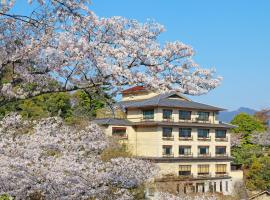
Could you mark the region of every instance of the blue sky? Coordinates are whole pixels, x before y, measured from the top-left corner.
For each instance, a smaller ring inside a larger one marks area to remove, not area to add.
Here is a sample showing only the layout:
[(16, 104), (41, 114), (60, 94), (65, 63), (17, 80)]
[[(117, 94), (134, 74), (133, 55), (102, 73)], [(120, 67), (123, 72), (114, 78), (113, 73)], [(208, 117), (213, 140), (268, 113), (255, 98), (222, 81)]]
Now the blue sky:
[[(102, 17), (119, 16), (136, 19), (143, 22), (149, 19), (153, 19), (165, 26), (166, 32), (161, 35), (160, 42), (179, 40), (190, 45), (195, 49), (196, 53), (195, 59), (197, 63), (206, 68), (215, 67), (218, 75), (222, 75), (224, 79), (221, 86), (207, 94), (197, 97), (192, 97), (193, 100), (226, 108), (230, 110), (236, 109), (243, 106), (258, 109), (270, 107), (270, 80), (269, 82), (270, 68), (270, 0), (264, 0), (257, 1), (251, 0), (228, 0), (224, 1), (208, 0), (140, 0), (92, 0), (92, 4), (91, 8), (97, 15)], [(21, 13), (29, 12), (23, 0), (17, 0), (17, 5), (15, 9)]]

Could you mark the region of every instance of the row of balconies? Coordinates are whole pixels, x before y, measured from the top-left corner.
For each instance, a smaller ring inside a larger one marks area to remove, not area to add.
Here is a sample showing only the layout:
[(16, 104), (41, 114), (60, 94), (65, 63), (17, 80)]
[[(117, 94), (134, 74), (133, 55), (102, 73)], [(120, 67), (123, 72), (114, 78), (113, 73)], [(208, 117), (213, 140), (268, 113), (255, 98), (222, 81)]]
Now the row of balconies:
[(219, 157), (228, 157), (230, 156), (226, 153), (221, 154), (217, 154), (217, 153), (212, 156), (211, 155), (210, 151), (209, 153), (201, 154), (194, 155), (193, 153), (185, 154), (179, 154), (176, 156), (175, 157), (174, 153), (163, 153), (162, 156), (166, 158), (172, 158), (176, 157), (181, 158), (207, 158), (216, 157), (214, 158)]
[(140, 118), (140, 121), (143, 122), (155, 122), (159, 121), (164, 122), (175, 122), (190, 123), (215, 123), (215, 120), (206, 119), (198, 118), (184, 119), (177, 119), (179, 120), (172, 118), (164, 119), (160, 120), (156, 120), (153, 118), (142, 118), (144, 117)]
[[(193, 136), (189, 137), (178, 137), (178, 140), (181, 141), (194, 141), (194, 140)], [(197, 141), (211, 141), (211, 136), (207, 136), (209, 137), (199, 137), (198, 136)], [(228, 137), (223, 138), (219, 138), (215, 137), (215, 141), (220, 142), (228, 142)], [(162, 137), (163, 140), (174, 141), (174, 136), (170, 136), (172, 137)]]

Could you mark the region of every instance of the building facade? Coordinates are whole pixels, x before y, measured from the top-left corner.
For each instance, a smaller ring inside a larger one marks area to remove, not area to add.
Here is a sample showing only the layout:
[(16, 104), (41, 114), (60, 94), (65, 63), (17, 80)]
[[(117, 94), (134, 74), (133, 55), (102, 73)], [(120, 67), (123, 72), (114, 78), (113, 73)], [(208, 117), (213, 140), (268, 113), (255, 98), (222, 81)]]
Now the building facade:
[(99, 118), (94, 121), (104, 127), (106, 133), (111, 136), (116, 137), (127, 143), (130, 150), (136, 157), (153, 161), (160, 167), (160, 173), (155, 182), (161, 187), (169, 182), (172, 190), (185, 193), (208, 192), (219, 192), (225, 195), (230, 195), (232, 192), (232, 183), (230, 167), (231, 158), (230, 149), (230, 129), (235, 127), (229, 124), (223, 123), (218, 120), (218, 112), (224, 110), (220, 108), (195, 102), (176, 92), (161, 94), (145, 90), (143, 87), (138, 86), (126, 90), (122, 92), (122, 100), (118, 104), (125, 112), (125, 118)]

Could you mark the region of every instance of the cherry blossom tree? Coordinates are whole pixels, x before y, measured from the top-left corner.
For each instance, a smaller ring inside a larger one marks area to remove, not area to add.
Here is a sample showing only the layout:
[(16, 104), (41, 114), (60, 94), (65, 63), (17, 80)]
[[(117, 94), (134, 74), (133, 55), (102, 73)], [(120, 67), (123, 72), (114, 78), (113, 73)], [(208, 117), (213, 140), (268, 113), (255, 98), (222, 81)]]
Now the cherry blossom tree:
[(115, 158), (105, 162), (100, 159), (100, 154), (108, 145), (108, 140), (100, 128), (96, 125), (92, 124), (80, 129), (65, 125), (61, 119), (57, 118), (49, 118), (38, 121), (29, 121), (23, 120), (18, 114), (10, 114), (1, 121), (0, 136), (0, 194), (5, 193), (20, 199), (26, 199), (34, 195), (39, 195), (46, 199), (87, 199), (91, 198), (104, 199), (132, 199), (129, 189), (135, 188), (149, 180), (157, 173), (157, 168), (152, 164), (148, 162), (131, 158)]
[(264, 147), (269, 147), (270, 145), (270, 130), (268, 129), (267, 131), (260, 133), (261, 132), (256, 132), (252, 134), (252, 138), (251, 139), (252, 143), (260, 145)]
[(120, 90), (129, 85), (143, 85), (149, 88), (163, 91), (170, 90), (175, 90), (183, 93), (195, 95), (206, 93), (220, 84), (221, 78), (215, 76), (214, 70), (200, 68), (192, 59), (194, 52), (191, 47), (178, 41), (167, 43), (163, 45), (159, 44), (158, 37), (164, 31), (164, 27), (157, 23), (150, 21), (143, 23), (121, 17), (100, 18), (88, 9), (88, 0), (70, 0), (66, 1), (60, 0), (38, 0), (40, 7), (30, 16), (20, 16), (9, 13), (16, 0), (2, 1), (0, 23), (0, 69), (1, 79), (0, 92), (1, 104), (19, 99), (23, 99), (46, 93), (87, 89), (102, 94), (106, 91), (111, 94)]

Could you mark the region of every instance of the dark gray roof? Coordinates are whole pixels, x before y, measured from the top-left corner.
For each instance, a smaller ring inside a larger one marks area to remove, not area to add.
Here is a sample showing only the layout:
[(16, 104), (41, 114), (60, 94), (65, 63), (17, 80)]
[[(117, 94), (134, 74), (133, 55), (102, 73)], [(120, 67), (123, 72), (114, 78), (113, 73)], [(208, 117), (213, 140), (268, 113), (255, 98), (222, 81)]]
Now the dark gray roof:
[[(122, 101), (117, 104), (125, 108), (130, 108), (151, 107), (149, 106), (158, 107), (167, 107), (182, 108), (186, 108), (202, 110), (207, 110), (220, 111), (225, 110), (225, 109), (212, 106), (200, 103), (194, 102), (189, 100), (181, 99), (183, 98), (182, 96), (175, 92), (171, 93), (163, 94), (158, 95), (148, 99), (143, 100), (131, 101)], [(168, 98), (173, 95), (177, 95), (182, 98)]]
[(180, 122), (173, 122), (153, 121), (148, 121), (136, 122), (132, 122), (126, 119), (108, 118), (99, 118), (101, 119), (96, 119), (92, 121), (100, 125), (109, 125), (128, 126), (170, 126), (189, 127), (197, 127), (216, 128), (224, 128), (228, 129), (235, 128), (236, 126), (229, 124), (221, 122), (218, 124), (204, 123), (200, 123)]
[(120, 125), (127, 126), (132, 125), (132, 122), (129, 121), (125, 119), (108, 118), (107, 118), (99, 118), (101, 119), (96, 119), (92, 121), (95, 123), (101, 125)]

